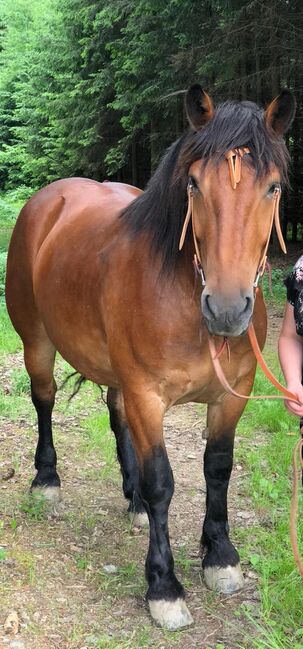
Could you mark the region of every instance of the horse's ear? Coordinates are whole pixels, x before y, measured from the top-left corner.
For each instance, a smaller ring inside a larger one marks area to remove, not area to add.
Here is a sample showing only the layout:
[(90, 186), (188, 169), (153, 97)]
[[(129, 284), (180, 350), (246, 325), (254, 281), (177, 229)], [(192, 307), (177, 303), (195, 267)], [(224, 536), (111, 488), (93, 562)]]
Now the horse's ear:
[(285, 89), (270, 104), (265, 112), (265, 118), (266, 126), (274, 131), (277, 135), (281, 135), (290, 127), (295, 115), (296, 107), (296, 101), (293, 95), (289, 90)]
[(195, 131), (199, 130), (213, 117), (214, 111), (212, 100), (202, 88), (200, 84), (194, 84), (188, 90), (185, 97), (185, 107), (189, 123)]

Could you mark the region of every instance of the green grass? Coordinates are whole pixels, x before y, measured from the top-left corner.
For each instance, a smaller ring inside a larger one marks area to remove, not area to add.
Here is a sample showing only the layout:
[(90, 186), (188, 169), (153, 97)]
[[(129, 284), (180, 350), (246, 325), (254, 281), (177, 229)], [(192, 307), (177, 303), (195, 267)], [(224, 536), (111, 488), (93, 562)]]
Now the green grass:
[(24, 495), (20, 503), (20, 511), (26, 514), (28, 518), (37, 521), (42, 521), (46, 518), (49, 511), (49, 505), (42, 492), (40, 491), (33, 491), (33, 493), (27, 494)]
[(118, 474), (117, 468), (116, 447), (115, 439), (110, 430), (108, 414), (105, 412), (100, 414), (93, 414), (87, 417), (83, 422), (84, 437), (82, 447), (87, 456), (92, 455), (95, 457), (99, 455), (100, 461), (98, 461), (98, 465), (102, 468), (97, 470), (102, 478), (112, 477)]
[[(302, 617), (303, 595), (302, 580), (296, 570), (290, 544), (289, 523), (291, 492), (291, 467), (292, 451), (298, 435), (298, 420), (287, 412), (282, 402), (259, 401), (249, 403), (238, 425), (238, 433), (244, 438), (237, 451), (236, 460), (241, 462), (249, 476), (240, 487), (251, 499), (252, 508), (259, 513), (262, 523), (246, 529), (235, 530), (235, 534), (242, 559), (249, 560), (251, 568), (258, 573), (260, 581), (261, 607), (261, 615), (258, 620), (250, 619), (257, 632), (257, 638), (250, 638), (250, 644), (242, 645), (258, 649), (303, 649)], [(254, 388), (254, 394), (270, 393), (275, 391), (269, 384), (266, 378), (258, 370)], [(276, 375), (280, 374), (276, 355), (270, 354), (268, 360)], [(303, 517), (299, 515), (298, 538), (303, 538)], [(302, 495), (300, 506), (302, 510)]]
[(138, 566), (136, 562), (132, 561), (130, 562), (118, 567), (116, 573), (107, 573), (102, 569), (97, 572), (97, 580), (99, 588), (102, 592), (115, 597), (130, 596), (128, 595), (141, 597), (146, 589), (146, 584), (144, 574), (144, 570), (142, 565)]
[[(237, 427), (237, 433), (241, 435), (250, 435), (252, 430), (259, 429), (274, 432), (279, 430), (285, 433), (289, 432), (297, 426), (297, 419), (289, 414), (284, 407), (283, 400), (269, 400), (249, 401)], [(278, 394), (277, 390), (272, 385), (258, 367), (257, 371), (252, 394), (256, 395), (261, 394)], [(283, 375), (280, 369), (276, 352), (267, 351), (265, 355), (266, 361), (271, 370), (282, 384), (284, 383)]]
[(288, 266), (286, 269), (272, 268), (270, 272), (271, 274), (271, 289), (270, 287), (269, 274), (267, 271), (264, 275), (262, 280), (260, 284), (262, 287), (264, 297), (266, 304), (273, 304), (282, 306), (285, 303), (286, 289), (284, 285), (284, 280), (291, 271), (293, 266)]
[(0, 360), (6, 355), (21, 350), (22, 346), (21, 341), (19, 337), (13, 328), (9, 318), (4, 300), (0, 298)]

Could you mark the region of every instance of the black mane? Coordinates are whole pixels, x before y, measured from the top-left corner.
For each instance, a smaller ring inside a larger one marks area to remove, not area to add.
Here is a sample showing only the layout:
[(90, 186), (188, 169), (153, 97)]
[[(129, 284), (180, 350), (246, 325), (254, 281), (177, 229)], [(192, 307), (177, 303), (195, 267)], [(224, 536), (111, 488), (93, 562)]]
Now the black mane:
[(162, 257), (162, 270), (173, 271), (180, 253), (178, 247), (187, 206), (187, 195), (188, 169), (194, 161), (201, 159), (204, 166), (210, 161), (217, 165), (230, 149), (238, 147), (249, 147), (251, 155), (245, 156), (244, 161), (255, 169), (256, 177), (260, 178), (267, 174), (272, 163), (278, 168), (283, 182), (287, 182), (287, 168), (289, 156), (283, 139), (267, 129), (264, 120), (264, 113), (255, 103), (247, 102), (226, 102), (218, 106), (212, 119), (198, 132), (190, 130), (183, 134), (168, 150), (148, 184), (144, 193), (136, 199), (120, 214), (131, 235), (146, 233), (151, 236), (151, 252)]

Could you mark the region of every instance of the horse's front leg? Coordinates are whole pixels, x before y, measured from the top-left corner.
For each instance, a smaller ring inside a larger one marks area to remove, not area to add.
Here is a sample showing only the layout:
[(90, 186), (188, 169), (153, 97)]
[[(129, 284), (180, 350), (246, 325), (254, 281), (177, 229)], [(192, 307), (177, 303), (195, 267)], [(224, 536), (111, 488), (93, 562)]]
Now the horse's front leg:
[[(209, 433), (204, 458), (204, 472), (207, 490), (206, 503), (206, 513), (204, 521), (201, 543), (204, 556), (202, 563), (206, 585), (210, 588), (225, 594), (230, 594), (242, 588), (244, 582), (238, 553), (229, 538), (229, 532), (227, 502), (228, 486), (233, 464), (233, 453), (235, 428), (247, 402), (227, 394), (220, 402), (208, 406), (207, 424)], [(242, 383), (242, 389), (247, 393), (251, 390), (252, 378)]]
[(148, 583), (148, 588), (146, 597), (152, 618), (161, 626), (171, 630), (175, 630), (191, 624), (193, 620), (185, 603), (185, 595), (183, 587), (174, 574), (174, 561), (170, 546), (168, 526), (168, 510), (174, 489), (174, 481), (163, 438), (163, 418), (165, 410), (163, 403), (157, 395), (147, 390), (142, 395), (134, 394), (124, 391), (125, 410), (130, 427), (138, 460), (140, 480), (140, 495), (148, 513), (150, 530), (149, 548), (146, 561), (146, 576)]

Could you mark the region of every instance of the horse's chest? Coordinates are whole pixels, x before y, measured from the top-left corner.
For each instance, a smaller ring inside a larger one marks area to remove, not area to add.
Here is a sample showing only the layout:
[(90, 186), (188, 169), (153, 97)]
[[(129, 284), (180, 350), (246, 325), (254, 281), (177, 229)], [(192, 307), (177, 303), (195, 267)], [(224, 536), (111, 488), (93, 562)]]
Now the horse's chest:
[(219, 397), (222, 390), (214, 374), (213, 368), (208, 355), (202, 355), (196, 359), (189, 359), (187, 365), (169, 370), (165, 378), (161, 383), (166, 396), (171, 403), (185, 403), (189, 401), (208, 402)]

